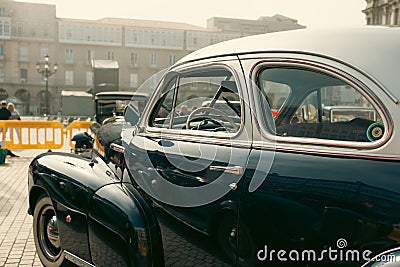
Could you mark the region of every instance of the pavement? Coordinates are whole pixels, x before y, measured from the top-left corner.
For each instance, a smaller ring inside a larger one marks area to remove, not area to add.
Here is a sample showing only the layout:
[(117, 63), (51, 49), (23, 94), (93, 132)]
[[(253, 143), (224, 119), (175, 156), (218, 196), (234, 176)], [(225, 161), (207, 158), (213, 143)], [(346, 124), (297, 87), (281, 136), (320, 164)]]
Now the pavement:
[[(40, 261), (35, 249), (32, 225), (32, 216), (28, 215), (28, 192), (27, 177), (29, 164), (36, 155), (46, 152), (46, 150), (14, 150), (12, 151), (21, 157), (7, 157), (5, 164), (0, 164), (0, 267), (23, 266), (43, 266)], [(209, 239), (190, 228), (164, 215), (160, 215), (161, 227), (163, 233), (163, 241), (166, 255), (168, 255), (165, 260), (167, 266), (229, 266), (229, 265), (213, 256), (217, 249)], [(70, 267), (75, 265), (67, 261), (63, 263), (63, 267)], [(66, 148), (60, 151), (68, 151)], [(178, 233), (175, 229), (179, 229)]]
[(40, 261), (36, 252), (34, 241), (32, 225), (32, 216), (28, 215), (28, 197), (27, 176), (29, 164), (34, 157), (46, 151), (47, 150), (13, 150), (14, 153), (21, 157), (7, 157), (5, 164), (0, 164), (0, 267), (23, 266), (43, 266)]

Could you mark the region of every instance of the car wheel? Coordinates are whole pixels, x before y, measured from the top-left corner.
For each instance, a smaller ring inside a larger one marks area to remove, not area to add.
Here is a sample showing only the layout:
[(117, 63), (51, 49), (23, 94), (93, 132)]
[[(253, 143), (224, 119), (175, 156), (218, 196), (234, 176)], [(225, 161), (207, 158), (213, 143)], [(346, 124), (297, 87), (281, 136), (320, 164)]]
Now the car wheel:
[(64, 259), (64, 254), (60, 244), (57, 221), (55, 211), (50, 198), (46, 196), (42, 196), (38, 201), (34, 209), (33, 222), (34, 241), (38, 255), (43, 265), (49, 267), (60, 266)]
[(255, 245), (250, 233), (246, 225), (242, 223), (239, 223), (239, 233), (240, 241), (237, 245), (237, 237), (236, 218), (233, 216), (228, 216), (222, 218), (218, 225), (216, 234), (217, 240), (220, 246), (224, 253), (228, 256), (232, 263), (237, 262), (239, 266), (253, 266), (255, 263), (256, 254)]

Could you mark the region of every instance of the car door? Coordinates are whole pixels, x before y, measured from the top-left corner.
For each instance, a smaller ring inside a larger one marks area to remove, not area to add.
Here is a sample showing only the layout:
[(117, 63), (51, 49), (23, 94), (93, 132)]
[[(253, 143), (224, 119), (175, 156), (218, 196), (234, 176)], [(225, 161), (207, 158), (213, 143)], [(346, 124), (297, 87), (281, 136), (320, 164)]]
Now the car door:
[[(180, 67), (172, 71), (165, 78), (148, 110), (130, 144), (127, 153), (128, 165), (136, 182), (154, 201), (160, 209), (156, 209), (161, 226), (166, 265), (215, 265), (234, 264), (235, 258), (237, 213), (241, 179), (247, 163), (251, 141), (251, 133), (246, 124), (250, 119), (246, 103), (248, 98), (240, 68), (235, 60), (228, 60), (221, 63), (211, 62)], [(220, 253), (217, 243), (223, 246), (224, 253)]]
[[(258, 119), (254, 120), (253, 147), (249, 159), (240, 205), (239, 243), (253, 244), (255, 248), (253, 252), (255, 262), (261, 265), (271, 262), (293, 261), (297, 262), (324, 261), (327, 265), (344, 261), (355, 266), (366, 260), (362, 255), (377, 253), (398, 243), (396, 235), (398, 228), (393, 211), (398, 209), (395, 204), (400, 196), (396, 188), (398, 174), (395, 161), (381, 156), (385, 149), (385, 143), (390, 142), (390, 116), (372, 91), (359, 82), (368, 83), (368, 79), (336, 62), (325, 63), (322, 58), (302, 56), (289, 54), (281, 57), (266, 56), (256, 60), (243, 57), (242, 63), (245, 71), (252, 80), (252, 106)], [(322, 252), (327, 248), (341, 252), (343, 256), (329, 257)], [(356, 257), (348, 257), (347, 250), (354, 251)], [(270, 251), (283, 250), (277, 255)], [(388, 104), (390, 99), (381, 95)], [(340, 67), (351, 73), (339, 71)], [(262, 109), (267, 105), (271, 109)], [(272, 164), (267, 164), (272, 157)], [(296, 253), (289, 255), (293, 249)], [(358, 81), (353, 78), (358, 75)]]

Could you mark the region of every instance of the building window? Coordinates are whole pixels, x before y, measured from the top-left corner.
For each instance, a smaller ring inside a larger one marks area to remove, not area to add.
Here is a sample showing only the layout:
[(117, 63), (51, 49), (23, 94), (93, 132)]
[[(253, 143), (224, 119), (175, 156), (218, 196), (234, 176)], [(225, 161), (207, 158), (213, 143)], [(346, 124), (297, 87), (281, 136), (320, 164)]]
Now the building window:
[(172, 65), (176, 63), (176, 58), (175, 54), (171, 54), (169, 58), (169, 62), (171, 66)]
[(91, 64), (92, 61), (95, 57), (95, 52), (92, 50), (88, 50), (87, 56), (87, 60), (88, 64)]
[(43, 27), (43, 35), (46, 37), (50, 36), (49, 35), (50, 28), (50, 24), (45, 24)]
[(96, 44), (122, 44), (121, 40), (122, 26), (100, 26), (83, 23), (83, 24), (79, 23), (67, 22), (65, 23), (59, 23), (59, 34), (61, 42), (75, 43)]
[(108, 60), (115, 60), (114, 53), (113, 51), (108, 51)]
[(0, 15), (1, 17), (5, 17), (6, 15), (6, 9), (2, 7), (1, 9), (0, 7)]
[(0, 68), (0, 82), (4, 82), (5, 81), (5, 77), (3, 68)]
[(40, 58), (43, 59), (45, 59), (43, 58), (47, 55), (48, 57), (49, 53), (49, 49), (47, 48), (40, 48)]
[(28, 59), (28, 48), (26, 47), (20, 47), (19, 50), (19, 59), (22, 61), (27, 61)]
[(71, 40), (72, 38), (72, 29), (71, 28), (67, 28), (66, 31), (66, 38), (67, 40)]
[(86, 86), (93, 86), (93, 72), (86, 72)]
[(65, 60), (66, 63), (73, 63), (74, 59), (74, 54), (72, 49), (66, 49)]
[(10, 22), (8, 18), (2, 19), (0, 17), (0, 37), (8, 39), (11, 37), (10, 26)]
[(20, 69), (20, 83), (27, 83), (28, 79), (28, 70), (26, 69)]
[(131, 74), (130, 75), (130, 87), (134, 88), (138, 86), (138, 75), (137, 73), (133, 73)]
[(4, 100), (4, 99), (8, 98), (8, 94), (6, 90), (2, 88), (0, 88), (0, 100)]
[(65, 71), (65, 85), (73, 85), (73, 71)]
[(0, 44), (0, 59), (3, 59), (4, 57), (4, 53), (5, 55), (4, 50), (4, 45), (2, 44)]
[(132, 67), (137, 67), (138, 65), (138, 57), (137, 53), (131, 53), (131, 63)]
[(156, 67), (157, 65), (157, 55), (155, 53), (151, 53), (150, 56), (150, 66), (152, 67)]

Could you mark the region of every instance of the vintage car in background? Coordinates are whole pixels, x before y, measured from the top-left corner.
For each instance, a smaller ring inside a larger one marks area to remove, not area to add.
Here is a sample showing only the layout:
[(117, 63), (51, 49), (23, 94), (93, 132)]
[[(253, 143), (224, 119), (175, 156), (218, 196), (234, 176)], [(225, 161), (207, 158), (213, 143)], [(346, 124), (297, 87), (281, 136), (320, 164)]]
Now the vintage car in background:
[(93, 266), (269, 266), (292, 263), (298, 266), (376, 266), (374, 262), (366, 263), (380, 253), (398, 248), (400, 240), (400, 106), (400, 60), (400, 28), (364, 27), (355, 29), (324, 30), (300, 30), (247, 37), (217, 44), (197, 51), (181, 59), (165, 73), (140, 116), (128, 110), (121, 132), (122, 145), (111, 144), (110, 148), (123, 155), (120, 162), (106, 161), (96, 153), (89, 159), (66, 153), (45, 153), (35, 158), (29, 166), (29, 213), (33, 215), (33, 226), (36, 248), (42, 263), (47, 266), (58, 266), (66, 259), (80, 265)]
[(86, 154), (93, 148), (104, 157), (107, 158), (115, 154), (110, 149), (110, 144), (114, 142), (121, 145), (121, 139), (120, 135), (124, 121), (124, 112), (127, 108), (129, 113), (135, 112), (135, 116), (140, 116), (148, 100), (148, 93), (141, 92), (141, 93), (122, 91), (108, 91), (97, 93), (94, 98), (95, 116), (95, 121), (91, 124), (90, 131), (92, 133), (84, 132), (79, 132), (75, 133), (71, 140), (75, 142), (74, 152), (78, 154)]
[(142, 111), (148, 100), (148, 95), (144, 93), (139, 93), (124, 91), (108, 91), (106, 92), (101, 92), (96, 94), (94, 99), (95, 105), (95, 121), (101, 124), (104, 122), (105, 118), (106, 119), (119, 116), (123, 116), (124, 111), (127, 106), (130, 105), (135, 108), (139, 111)]

